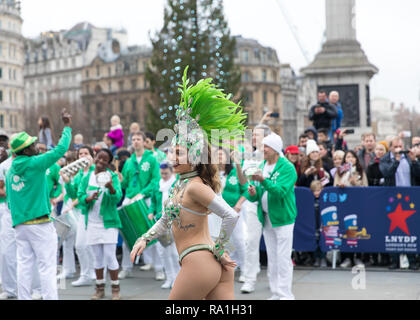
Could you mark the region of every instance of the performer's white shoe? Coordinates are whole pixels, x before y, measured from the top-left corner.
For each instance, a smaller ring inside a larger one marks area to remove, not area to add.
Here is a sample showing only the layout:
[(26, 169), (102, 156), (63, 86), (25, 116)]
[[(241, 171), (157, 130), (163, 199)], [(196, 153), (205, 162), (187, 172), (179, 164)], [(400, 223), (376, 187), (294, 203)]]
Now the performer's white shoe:
[(245, 282), (243, 286), (242, 286), (240, 290), (242, 291), (240, 292), (247, 294), (247, 293), (251, 293), (255, 291), (255, 285), (249, 282)]
[(165, 280), (166, 276), (165, 278), (165, 273), (162, 271), (157, 271), (155, 276), (155, 280), (160, 281), (161, 281)]
[(33, 292), (31, 296), (32, 298), (32, 300), (42, 300), (42, 298), (41, 294), (37, 292)]
[(0, 300), (16, 299), (18, 297), (10, 295), (6, 292), (2, 292), (0, 295)]
[(245, 283), (246, 281), (246, 279), (244, 275), (240, 275), (239, 279), (237, 280), (241, 283)]
[(124, 270), (120, 271), (118, 275), (118, 279), (121, 280), (132, 277), (132, 272), (128, 270)]
[(169, 280), (166, 280), (164, 284), (160, 287), (163, 289), (171, 289), (173, 286), (174, 281), (167, 279)]
[(139, 268), (141, 271), (150, 271), (152, 269), (152, 265), (150, 264), (146, 264), (142, 266)]
[(80, 277), (79, 279), (71, 283), (73, 287), (78, 287), (89, 286), (93, 285), (93, 283), (91, 279), (84, 277)]
[(64, 279), (73, 279), (75, 278), (75, 274), (73, 273), (62, 273), (58, 275), (57, 276), (57, 280)]

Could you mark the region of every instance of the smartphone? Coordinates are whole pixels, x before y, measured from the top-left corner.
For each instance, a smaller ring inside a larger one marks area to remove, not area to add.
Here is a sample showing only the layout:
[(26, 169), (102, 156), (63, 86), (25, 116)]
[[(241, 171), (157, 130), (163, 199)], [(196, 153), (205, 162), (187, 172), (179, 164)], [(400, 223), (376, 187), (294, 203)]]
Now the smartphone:
[(347, 134), (354, 134), (355, 132), (355, 130), (353, 129), (346, 129), (345, 132)]
[(279, 116), (279, 113), (273, 113), (269, 116), (272, 118), (279, 118), (280, 114)]

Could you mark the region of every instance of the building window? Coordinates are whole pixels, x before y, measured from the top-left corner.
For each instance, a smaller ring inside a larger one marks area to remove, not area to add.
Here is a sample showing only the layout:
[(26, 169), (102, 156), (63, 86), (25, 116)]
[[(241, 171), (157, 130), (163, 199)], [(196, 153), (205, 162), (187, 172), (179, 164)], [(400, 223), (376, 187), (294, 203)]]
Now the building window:
[(124, 101), (120, 101), (120, 112), (121, 114), (124, 113)]
[(249, 58), (249, 54), (248, 50), (244, 50), (244, 61), (247, 62), (248, 62)]
[(112, 83), (110, 80), (108, 84), (109, 92), (112, 92)]
[(124, 89), (124, 81), (119, 81), (118, 83), (119, 87), (119, 91), (123, 91)]
[(108, 75), (111, 76), (112, 76), (112, 71), (111, 67), (108, 67)]
[(98, 114), (102, 112), (102, 103), (98, 102), (97, 104), (96, 102), (96, 113), (98, 113)]
[(96, 66), (96, 72), (98, 78), (100, 75), (100, 66)]
[(0, 128), (4, 128), (4, 115), (2, 115), (4, 114), (0, 115)]
[(131, 80), (131, 82), (132, 90), (136, 90), (137, 86), (137, 80)]
[(86, 78), (89, 78), (89, 70), (86, 70)]
[(2, 68), (0, 68), (0, 80), (2, 77)]
[(248, 72), (244, 72), (243, 76), (243, 80), (244, 82), (248, 82), (249, 80), (249, 73)]
[(13, 118), (11, 114), (9, 117), (9, 127), (12, 128), (13, 128)]
[(262, 70), (262, 81), (265, 82), (267, 81), (267, 72), (264, 68), (264, 70)]
[(109, 113), (112, 114), (113, 114), (113, 104), (111, 100), (108, 104)]
[(133, 99), (132, 102), (132, 113), (136, 113), (137, 104), (137, 100), (135, 99)]
[(269, 103), (266, 101), (268, 101), (267, 96), (267, 91), (263, 91), (263, 103), (265, 104)]

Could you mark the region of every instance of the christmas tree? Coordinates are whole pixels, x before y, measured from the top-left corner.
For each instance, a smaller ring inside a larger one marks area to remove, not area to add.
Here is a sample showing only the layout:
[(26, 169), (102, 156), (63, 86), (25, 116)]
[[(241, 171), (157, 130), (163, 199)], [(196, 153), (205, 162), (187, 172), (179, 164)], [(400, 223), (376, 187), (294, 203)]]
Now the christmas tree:
[(153, 103), (148, 105), (148, 114), (147, 125), (148, 129), (155, 132), (163, 128), (169, 128), (175, 124), (175, 112), (180, 101), (179, 86), (182, 82), (182, 78), (185, 67), (189, 66), (188, 76), (193, 84), (201, 79), (211, 77), (216, 85), (223, 89), (225, 93), (235, 96), (239, 89), (241, 77), (239, 67), (235, 66), (234, 61), (235, 39), (231, 37), (228, 25), (224, 17), (222, 0), (168, 0), (164, 10), (164, 25), (161, 31), (152, 39), (153, 51), (151, 63), (146, 73), (146, 78), (150, 84), (151, 91), (155, 94), (156, 99)]

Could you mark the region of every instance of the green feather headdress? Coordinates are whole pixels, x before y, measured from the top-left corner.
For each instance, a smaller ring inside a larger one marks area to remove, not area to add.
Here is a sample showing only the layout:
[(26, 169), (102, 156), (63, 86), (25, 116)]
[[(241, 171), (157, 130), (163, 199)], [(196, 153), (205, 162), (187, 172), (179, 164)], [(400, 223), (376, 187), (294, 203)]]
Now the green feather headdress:
[(245, 127), (244, 122), (247, 116), (242, 110), (240, 106), (231, 101), (231, 95), (227, 95), (213, 83), (211, 78), (201, 80), (195, 85), (188, 86), (190, 81), (187, 77), (188, 66), (184, 71), (183, 82), (179, 89), (181, 96), (181, 101), (178, 109), (176, 113), (177, 121), (175, 128), (176, 135), (173, 141), (173, 145), (183, 145), (189, 149), (190, 161), (195, 164), (200, 163), (202, 153), (206, 144), (209, 143), (214, 146), (218, 146), (231, 147), (231, 141), (242, 141), (244, 138)]

